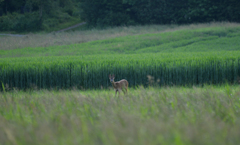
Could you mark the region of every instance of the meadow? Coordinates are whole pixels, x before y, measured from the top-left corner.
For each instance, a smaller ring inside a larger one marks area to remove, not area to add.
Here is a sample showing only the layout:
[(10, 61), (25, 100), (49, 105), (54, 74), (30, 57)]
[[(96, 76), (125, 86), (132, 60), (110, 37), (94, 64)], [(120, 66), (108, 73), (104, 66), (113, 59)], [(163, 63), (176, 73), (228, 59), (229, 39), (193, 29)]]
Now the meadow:
[(1, 38), (0, 45), (0, 58), (13, 57), (25, 57), (48, 56), (72, 56), (108, 54), (131, 54), (148, 53), (195, 52), (224, 51), (234, 51), (239, 50), (239, 43), (240, 27), (238, 24), (226, 23), (213, 23), (213, 24), (182, 26), (173, 26), (173, 29), (169, 26), (154, 26), (131, 27), (127, 28), (123, 27), (113, 29), (101, 30), (94, 30), (70, 32), (56, 33), (57, 34), (28, 35), (25, 37), (20, 37), (16, 38), (8, 37)]
[[(239, 144), (240, 124), (239, 112), (240, 108), (240, 84), (240, 25), (236, 23), (210, 23), (208, 24), (197, 24), (181, 26), (172, 25), (162, 26), (157, 25), (110, 28), (103, 30), (78, 30), (60, 33), (44, 34), (28, 34), (24, 37), (0, 37), (0, 144), (12, 144), (16, 145), (33, 144), (92, 144), (96, 145), (125, 144), (140, 144), (192, 145)], [(130, 88), (128, 94), (116, 96), (107, 76), (111, 73), (116, 75), (116, 80), (125, 79), (129, 80)]]
[(160, 88), (154, 87), (130, 89), (128, 95), (124, 96), (114, 97), (114, 90), (90, 90), (86, 91), (72, 90), (67, 90), (53, 91), (45, 90), (37, 91), (33, 90), (27, 92), (15, 90), (11, 92), (0, 93), (0, 124), (1, 128), (0, 133), (0, 144), (11, 144), (15, 145), (36, 144), (60, 145), (69, 144), (104, 145), (120, 144), (133, 145), (144, 145), (148, 144), (155, 145), (163, 144), (170, 145), (203, 145), (207, 144), (212, 145), (216, 144), (223, 145), (234, 145), (239, 144), (240, 140), (239, 136), (240, 124), (240, 102), (239, 98), (240, 94), (240, 90), (239, 86), (232, 86), (227, 85), (219, 87), (215, 86), (195, 87), (166, 87)]

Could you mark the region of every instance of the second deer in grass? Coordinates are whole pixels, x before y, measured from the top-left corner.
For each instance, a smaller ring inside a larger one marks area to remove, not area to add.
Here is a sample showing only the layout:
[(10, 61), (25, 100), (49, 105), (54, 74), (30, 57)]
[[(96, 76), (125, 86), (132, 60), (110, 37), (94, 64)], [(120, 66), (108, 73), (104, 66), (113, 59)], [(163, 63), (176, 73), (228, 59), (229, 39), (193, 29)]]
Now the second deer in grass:
[(127, 93), (128, 87), (128, 81), (124, 79), (120, 80), (121, 81), (114, 82), (114, 77), (115, 79), (114, 73), (112, 76), (110, 73), (109, 77), (110, 81), (112, 84), (115, 90), (115, 97), (118, 91), (119, 95), (121, 90), (122, 91), (123, 91), (125, 95)]

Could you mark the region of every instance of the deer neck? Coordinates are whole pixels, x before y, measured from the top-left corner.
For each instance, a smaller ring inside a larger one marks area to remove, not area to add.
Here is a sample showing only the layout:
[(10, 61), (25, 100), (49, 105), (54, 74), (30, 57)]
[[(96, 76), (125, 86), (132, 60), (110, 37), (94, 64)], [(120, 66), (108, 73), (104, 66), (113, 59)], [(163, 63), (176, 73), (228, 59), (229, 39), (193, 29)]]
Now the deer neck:
[(117, 88), (117, 86), (115, 82), (113, 82), (115, 81), (111, 82), (114, 88)]

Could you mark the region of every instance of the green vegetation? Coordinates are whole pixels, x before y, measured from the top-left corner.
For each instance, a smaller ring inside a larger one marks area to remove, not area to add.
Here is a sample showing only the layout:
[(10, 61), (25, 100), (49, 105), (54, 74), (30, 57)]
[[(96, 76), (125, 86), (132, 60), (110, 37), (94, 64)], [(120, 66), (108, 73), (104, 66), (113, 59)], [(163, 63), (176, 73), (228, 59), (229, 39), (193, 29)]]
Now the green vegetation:
[(1, 61), (0, 64), (0, 79), (4, 84), (10, 88), (26, 89), (31, 88), (42, 88), (47, 89), (51, 88), (62, 89), (73, 88), (73, 87), (86, 89), (95, 88), (105, 88), (110, 86), (108, 79), (108, 74), (114, 73), (117, 80), (123, 78), (128, 79), (131, 87), (142, 85), (147, 86), (147, 75), (153, 76), (155, 81), (159, 80), (158, 83), (161, 86), (172, 86), (176, 85), (185, 86), (211, 84), (222, 84), (227, 82), (235, 85), (239, 81), (240, 71), (239, 67), (240, 55), (239, 49), (240, 41), (240, 27), (236, 25), (228, 27), (210, 27), (190, 29), (182, 29), (174, 31), (159, 33), (136, 35), (120, 37), (109, 39), (92, 41), (84, 43), (56, 46), (15, 49), (9, 50), (0, 50)]
[[(12, 50), (0, 50), (0, 57), (14, 57), (19, 56), (23, 57), (48, 56), (81, 55), (104, 54), (132, 54), (145, 53), (168, 52), (196, 52), (217, 51), (228, 50), (226, 51), (240, 50), (239, 46), (240, 44), (240, 26), (237, 26), (230, 27), (216, 27), (193, 29), (185, 29), (171, 32), (167, 32), (151, 34), (146, 34), (130, 36), (120, 37), (109, 39), (94, 41), (86, 43), (56, 46), (29, 48), (30, 47), (20, 49)], [(71, 35), (71, 33), (66, 35), (66, 36)], [(60, 40), (65, 41), (64, 38)]]
[(239, 98), (240, 94), (239, 87), (226, 85), (222, 87), (215, 87), (209, 86), (202, 88), (154, 88), (142, 89), (144, 88), (132, 89), (131, 88), (127, 96), (114, 97), (114, 91), (102, 90), (81, 91), (77, 90), (69, 91), (49, 91), (45, 90), (24, 92), (15, 90), (7, 93), (0, 93), (0, 124), (1, 128), (0, 133), (0, 144), (17, 144), (21, 145), (30, 144), (40, 145), (63, 144), (114, 145), (127, 144), (136, 145), (144, 145), (148, 144), (155, 145), (161, 144), (170, 145), (201, 145), (205, 144), (214, 145), (234, 145), (239, 144), (240, 140), (239, 136), (240, 124), (240, 103)]
[[(154, 145), (162, 144), (167, 145), (200, 145), (204, 144), (215, 145), (235, 145), (240, 143), (239, 133), (240, 127), (240, 93), (238, 83), (240, 83), (240, 53), (239, 49), (240, 37), (240, 24), (223, 23), (211, 24), (183, 26), (160, 26), (122, 27), (103, 30), (97, 30), (51, 34), (31, 34), (21, 38), (1, 37), (0, 46), (0, 84), (1, 89), (0, 96), (0, 144), (12, 144), (17, 145), (34, 144), (38, 145), (65, 144), (116, 145), (120, 144), (143, 145), (149, 144)], [(114, 96), (115, 94), (108, 79), (109, 73), (114, 73), (117, 80), (125, 78), (129, 81), (130, 87), (127, 95)]]
[(87, 22), (87, 28), (91, 28), (96, 27), (101, 28), (121, 26), (160, 24), (178, 24), (205, 23), (215, 21), (219, 21), (240, 22), (239, 12), (240, 14), (240, 4), (239, 0), (231, 0), (231, 3), (227, 0), (215, 1), (217, 0), (187, 0), (189, 1), (181, 0), (158, 0), (154, 1), (152, 0), (148, 1), (130, 0), (97, 0), (32, 0), (0, 0), (0, 32), (17, 33), (37, 32), (41, 31), (50, 32), (62, 29), (83, 21)]
[(8, 59), (2, 60), (0, 65), (1, 69), (0, 74), (0, 79), (11, 88), (15, 87), (20, 89), (37, 88), (70, 88), (74, 87), (87, 89), (92, 88), (105, 88), (109, 86), (108, 74), (113, 73), (116, 75), (116, 79), (124, 78), (128, 80), (131, 87), (141, 85), (147, 86), (147, 75), (155, 76), (155, 80), (160, 79), (159, 85), (163, 86), (182, 85), (190, 85), (217, 84), (222, 84), (226, 82), (233, 83), (237, 83), (240, 75), (240, 71), (239, 67), (240, 63), (240, 52), (224, 51), (223, 52), (213, 53), (199, 53), (195, 56), (190, 53), (182, 53), (174, 54), (170, 53), (158, 54), (120, 55), (113, 55), (109, 57), (106, 55), (101, 56), (63, 57), (54, 57), (24, 58)]
[(231, 0), (231, 2), (227, 0), (216, 1), (216, 0), (178, 0), (150, 0), (146, 1), (142, 0), (97, 0), (83, 0), (81, 6), (82, 11), (81, 16), (89, 25), (94, 26), (100, 27), (113, 26), (130, 25), (143, 24), (181, 24), (200, 23), (204, 23), (214, 21), (221, 21), (240, 22), (240, 16), (239, 18), (240, 8), (240, 0)]
[(77, 0), (49, 0), (45, 1), (39, 0), (28, 0), (16, 1), (0, 0), (0, 31), (11, 31), (12, 33), (16, 32), (27, 33), (25, 32), (45, 31), (49, 32), (50, 31), (54, 31), (62, 29), (73, 25), (77, 23), (81, 22), (80, 15), (81, 10), (79, 7), (81, 2)]
[[(134, 36), (138, 35), (164, 33), (176, 31), (181, 30), (191, 31), (192, 30), (202, 30), (206, 28), (210, 29), (214, 29), (216, 27), (220, 27), (224, 30), (226, 28), (232, 29), (237, 32), (239, 31), (234, 29), (240, 27), (238, 23), (219, 22), (217, 23), (209, 23), (201, 24), (183, 25), (180, 26), (176, 25), (153, 25), (137, 26), (121, 27), (117, 27), (105, 29), (95, 29), (80, 31), (79, 30), (75, 31), (64, 32), (58, 33), (38, 33), (34, 34), (30, 33), (23, 37), (5, 37), (1, 38), (0, 45), (0, 50), (9, 50), (23, 48), (29, 48), (29, 47), (33, 48), (40, 47), (59, 46), (66, 45), (83, 43), (91, 41), (111, 39), (114, 38), (126, 36)], [(230, 31), (226, 33), (231, 33)]]

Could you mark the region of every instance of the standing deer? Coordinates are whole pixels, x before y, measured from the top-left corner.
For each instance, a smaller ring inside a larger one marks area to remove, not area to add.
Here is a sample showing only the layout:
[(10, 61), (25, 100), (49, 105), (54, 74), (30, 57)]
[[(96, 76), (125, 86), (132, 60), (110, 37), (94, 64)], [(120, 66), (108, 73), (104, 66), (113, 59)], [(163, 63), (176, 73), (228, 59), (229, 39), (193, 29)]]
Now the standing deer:
[(110, 73), (109, 77), (110, 81), (112, 84), (115, 90), (115, 97), (118, 91), (119, 95), (121, 90), (122, 91), (125, 93), (123, 94), (127, 93), (128, 87), (128, 81), (124, 79), (121, 80), (117, 82), (114, 82), (114, 77), (115, 79), (114, 73), (112, 76)]

